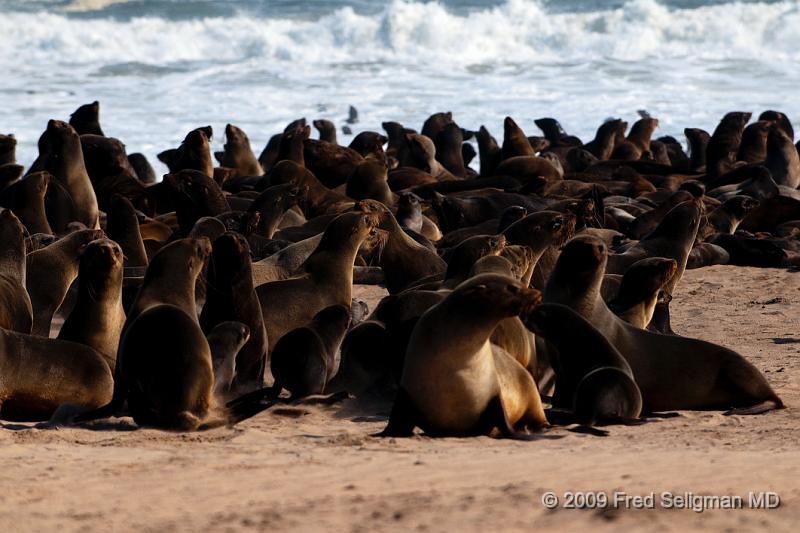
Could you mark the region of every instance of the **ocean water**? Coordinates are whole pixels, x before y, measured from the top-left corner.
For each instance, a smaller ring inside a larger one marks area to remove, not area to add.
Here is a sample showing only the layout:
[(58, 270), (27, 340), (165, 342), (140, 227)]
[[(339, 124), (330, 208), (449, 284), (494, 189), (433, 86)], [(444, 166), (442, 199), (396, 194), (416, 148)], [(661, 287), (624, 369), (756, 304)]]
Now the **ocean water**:
[[(503, 116), (512, 115), (529, 134), (539, 133), (532, 120), (546, 115), (559, 119), (567, 131), (589, 140), (600, 122), (614, 115), (633, 121), (641, 108), (660, 119), (660, 134), (681, 138), (684, 126), (712, 129), (725, 111), (777, 109), (800, 118), (800, 1), (591, 0), (419, 1), (261, 0), (210, 1), (186, 0), (0, 0), (0, 133), (15, 133), (19, 141), (18, 160), (27, 165), (36, 157), (36, 141), (50, 118), (67, 119), (75, 107), (98, 99), (101, 103), (101, 122), (107, 135), (120, 138), (131, 152), (144, 152), (160, 173), (166, 169), (155, 160), (155, 153), (177, 145), (189, 129), (211, 123), (215, 128), (214, 148), (221, 146), (224, 125), (230, 121), (246, 130), (257, 154), (271, 135), (296, 117), (327, 118), (341, 125), (351, 104), (359, 110), (360, 121), (353, 130), (380, 130), (380, 122), (393, 119), (416, 129), (431, 112), (450, 110), (461, 126), (474, 129), (483, 124), (500, 138)], [(340, 131), (340, 142), (350, 142)]]

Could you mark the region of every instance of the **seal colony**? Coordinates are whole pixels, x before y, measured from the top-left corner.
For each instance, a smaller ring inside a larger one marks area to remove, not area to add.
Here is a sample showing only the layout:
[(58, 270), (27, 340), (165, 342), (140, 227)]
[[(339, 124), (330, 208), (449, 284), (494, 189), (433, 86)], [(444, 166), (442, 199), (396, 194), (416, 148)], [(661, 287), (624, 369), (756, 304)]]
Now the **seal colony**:
[[(785, 407), (764, 376), (742, 353), (672, 331), (668, 313), (684, 270), (717, 264), (789, 268), (800, 267), (800, 161), (790, 120), (780, 111), (764, 111), (754, 123), (750, 112), (728, 112), (713, 133), (686, 127), (687, 153), (673, 137), (655, 137), (659, 120), (642, 112), (640, 120), (609, 119), (587, 143), (567, 133), (553, 117), (531, 121), (543, 134), (529, 135), (525, 121), (506, 117), (500, 143), (482, 124), (475, 132), (461, 127), (450, 112), (434, 113), (418, 131), (396, 122), (383, 122), (384, 132), (362, 132), (344, 147), (332, 122), (316, 119), (317, 140), (303, 117), (274, 135), (257, 157), (244, 130), (226, 124), (224, 151), (211, 154), (212, 126), (191, 129), (179, 145), (158, 154), (170, 171), (160, 181), (144, 155), (131, 153), (101, 125), (98, 101), (75, 110), (68, 122), (52, 119), (39, 140), (39, 157), (27, 169), (17, 164), (13, 142), (3, 142), (0, 193), (0, 419), (84, 425), (109, 416), (131, 415), (137, 425), (189, 432), (237, 423), (278, 403), (350, 401), (365, 417), (389, 414), (383, 436), (410, 436), (418, 428), (432, 436), (492, 435), (515, 438), (564, 426), (596, 435), (609, 434), (595, 425), (638, 424), (675, 410), (718, 410), (747, 416)], [(353, 283), (380, 284), (389, 292), (372, 311), (353, 298)], [(60, 331), (53, 331), (53, 316), (67, 317)]]

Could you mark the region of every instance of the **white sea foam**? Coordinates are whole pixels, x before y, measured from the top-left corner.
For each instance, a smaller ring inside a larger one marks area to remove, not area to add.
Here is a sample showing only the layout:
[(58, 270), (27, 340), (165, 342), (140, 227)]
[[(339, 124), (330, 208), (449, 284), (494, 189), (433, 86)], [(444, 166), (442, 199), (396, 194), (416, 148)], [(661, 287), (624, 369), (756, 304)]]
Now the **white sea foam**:
[[(364, 15), (341, 7), (317, 20), (266, 18), (241, 11), (234, 16), (169, 20), (148, 15), (126, 19), (76, 17), (61, 13), (9, 12), (0, 17), (0, 63), (6, 83), (0, 89), (6, 103), (0, 111), (0, 129), (17, 131), (22, 159), (33, 159), (37, 134), (51, 116), (64, 117), (84, 101), (100, 99), (108, 131), (126, 141), (131, 149), (154, 153), (179, 141), (186, 128), (209, 122), (222, 127), (227, 120), (242, 124), (258, 145), (287, 120), (303, 114), (340, 120), (351, 103), (361, 110), (363, 128), (379, 128), (380, 120), (393, 119), (416, 125), (432, 110), (451, 109), (467, 128), (485, 122), (497, 133), (504, 113), (518, 116), (524, 121), (543, 115), (557, 116), (573, 132), (589, 137), (600, 120), (615, 113), (631, 117), (637, 108), (645, 107), (662, 119), (662, 132), (678, 135), (687, 124), (711, 128), (722, 112), (733, 107), (780, 107), (792, 115), (800, 115), (800, 104), (795, 103), (800, 55), (800, 2), (730, 3), (687, 9), (670, 9), (653, 0), (630, 0), (622, 8), (587, 12), (550, 12), (535, 0), (509, 0), (500, 6), (456, 14), (439, 4), (395, 0), (376, 15)], [(91, 9), (93, 1), (74, 2)]]

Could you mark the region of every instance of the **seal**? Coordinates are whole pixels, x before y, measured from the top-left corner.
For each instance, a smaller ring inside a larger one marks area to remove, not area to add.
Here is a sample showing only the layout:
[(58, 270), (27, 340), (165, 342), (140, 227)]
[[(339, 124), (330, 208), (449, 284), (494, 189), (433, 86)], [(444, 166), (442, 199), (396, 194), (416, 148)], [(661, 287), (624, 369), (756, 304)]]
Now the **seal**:
[(132, 153), (127, 156), (129, 164), (133, 169), (138, 179), (144, 184), (154, 184), (156, 181), (156, 175), (154, 170), (150, 163), (144, 155), (138, 152), (136, 153)]
[(169, 150), (158, 154), (158, 158), (168, 166), (170, 173), (175, 173), (182, 170), (194, 170), (201, 172), (209, 177), (213, 177), (213, 163), (210, 150), (210, 143), (213, 133), (211, 126), (205, 126), (190, 131), (177, 149)]
[(740, 414), (755, 414), (782, 407), (782, 402), (759, 371), (741, 355), (729, 349), (704, 341), (673, 335), (664, 335), (643, 330), (625, 322), (610, 311), (600, 296), (600, 288), (607, 261), (607, 246), (595, 236), (583, 235), (574, 238), (564, 247), (544, 293), (544, 302), (562, 304), (571, 308), (592, 324), (627, 359), (642, 395), (644, 413), (672, 410), (703, 410), (734, 409), (728, 412)]
[(112, 373), (101, 355), (91, 348), (81, 344), (34, 336), (0, 329), (0, 374), (3, 378), (0, 382), (0, 417), (7, 420), (27, 421), (48, 420), (61, 404), (71, 404), (86, 409), (97, 408), (110, 400), (113, 389)]
[(750, 119), (752, 114), (748, 112), (729, 112), (721, 120), (708, 142), (706, 149), (706, 162), (707, 178), (715, 179), (732, 169), (739, 149), (744, 128)]
[(45, 197), (52, 176), (46, 172), (37, 172), (28, 175), (23, 179), (15, 182), (0, 191), (0, 206), (11, 209), (20, 220), (30, 234), (42, 233), (47, 234), (52, 234), (52, 230), (46, 216), (45, 203)]
[(724, 201), (722, 205), (717, 208), (708, 215), (705, 220), (705, 224), (701, 226), (698, 232), (698, 239), (704, 239), (716, 233), (733, 234), (749, 212), (759, 206), (760, 202), (752, 197), (744, 195), (735, 195)]
[(264, 172), (251, 147), (249, 139), (245, 132), (236, 126), (231, 124), (226, 124), (225, 133), (226, 142), (224, 146), (224, 151), (220, 163), (224, 167), (235, 169), (240, 176), (262, 176)]
[(642, 409), (642, 397), (629, 364), (614, 346), (590, 323), (570, 308), (559, 304), (541, 304), (525, 317), (524, 322), (529, 329), (549, 342), (558, 349), (558, 357), (555, 365), (556, 385), (552, 401), (553, 407), (571, 410), (577, 423), (589, 425), (630, 422), (639, 417)]
[[(608, 304), (609, 308), (617, 315), (628, 323), (642, 329), (646, 329), (652, 318), (657, 304), (665, 286), (677, 271), (677, 262), (673, 259), (654, 257), (639, 260), (628, 268), (622, 278), (616, 295)], [(667, 300), (671, 298), (671, 294), (664, 294)]]
[(139, 226), (138, 218), (133, 206), (127, 198), (115, 194), (111, 199), (110, 209), (107, 215), (106, 232), (109, 238), (118, 243), (122, 250), (125, 260), (125, 267), (142, 267), (147, 265), (148, 257)]
[(333, 144), (337, 144), (336, 127), (332, 121), (324, 119), (317, 119), (312, 122), (313, 126), (319, 131), (319, 140)]
[(230, 208), (220, 187), (212, 178), (202, 172), (195, 170), (183, 170), (166, 175), (164, 180), (171, 189), (176, 206), (176, 213), (180, 230), (182, 235), (188, 235), (197, 220), (205, 216), (217, 216), (229, 212)]
[(767, 138), (773, 123), (766, 121), (760, 120), (746, 126), (743, 131), (740, 146), (736, 157), (737, 161), (744, 161), (748, 163), (755, 163), (765, 161), (767, 154)]
[(145, 187), (138, 178), (135, 171), (129, 162), (124, 144), (117, 139), (95, 135), (81, 135), (80, 141), (86, 170), (95, 193), (100, 211), (105, 211), (109, 210), (110, 198), (113, 194), (120, 194), (144, 205)]
[(99, 228), (99, 214), (97, 198), (86, 169), (79, 135), (70, 125), (60, 121), (50, 120), (46, 130), (39, 140), (39, 157), (38, 161), (41, 167), (36, 170), (46, 170), (54, 177), (53, 181), (61, 186), (61, 188), (50, 187), (48, 191), (47, 216), (53, 230), (58, 233), (64, 233), (68, 224), (74, 221), (79, 221), (91, 229)]
[(388, 183), (388, 168), (384, 162), (369, 157), (358, 163), (347, 179), (345, 191), (346, 195), (355, 200), (373, 199), (382, 203), (387, 206), (394, 206), (398, 201), (397, 196), (391, 190)]
[[(675, 260), (679, 269), (666, 285), (664, 289), (667, 294), (672, 294), (685, 269), (689, 254), (697, 237), (701, 214), (701, 207), (698, 201), (689, 201), (676, 205), (652, 232), (636, 244), (621, 254), (613, 254), (608, 257), (607, 274), (624, 274), (625, 270), (638, 260), (648, 257), (662, 257)], [(656, 309), (656, 315), (651, 326), (663, 333), (672, 333), (669, 323), (669, 304), (659, 304)]]
[(227, 401), (230, 396), (230, 389), (235, 373), (235, 362), (238, 352), (250, 340), (250, 329), (244, 324), (234, 321), (228, 321), (217, 324), (207, 336), (207, 340), (211, 351), (214, 379), (213, 395), (216, 400)]
[(0, 134), (0, 167), (7, 165), (11, 165), (16, 163), (16, 151), (17, 141), (13, 134), (9, 135), (4, 134)]
[(624, 138), (624, 133), (627, 128), (627, 123), (619, 119), (613, 119), (605, 122), (599, 127), (593, 140), (585, 144), (583, 148), (600, 160), (609, 160), (614, 149), (617, 138)]
[(3, 209), (0, 213), (0, 328), (27, 334), (31, 333), (33, 321), (33, 312), (30, 298), (25, 288), (26, 278), (26, 260), (25, 229), (17, 217), (9, 209)]
[(232, 386), (234, 392), (249, 392), (263, 386), (263, 382), (268, 343), (261, 307), (253, 285), (253, 279), (249, 245), (244, 237), (237, 233), (229, 231), (218, 237), (213, 243), (206, 279), (206, 299), (200, 317), (200, 326), (207, 335), (220, 323), (230, 321), (241, 322), (249, 328), (250, 334), (249, 339), (236, 356), (235, 366), (236, 371)]
[(706, 242), (695, 245), (692, 249), (687, 260), (687, 269), (693, 269), (720, 264), (728, 264), (731, 258), (729, 253), (722, 247)]
[(78, 415), (73, 420), (80, 422), (116, 415), (127, 400), (129, 408), (137, 424), (180, 429), (195, 429), (200, 415), (206, 415), (210, 403), (213, 372), (209, 345), (198, 324), (195, 296), (195, 283), (211, 251), (211, 245), (207, 238), (187, 239), (176, 240), (161, 248), (150, 261), (140, 288), (128, 311), (121, 335), (114, 376), (114, 388), (111, 400), (99, 408)]
[(317, 313), (309, 324), (292, 330), (283, 336), (275, 345), (270, 358), (271, 371), (275, 380), (273, 388), (277, 393), (284, 388), (289, 391), (292, 399), (323, 393), (326, 385), (335, 374), (338, 369), (336, 357), (340, 345), (350, 322), (350, 310), (341, 304), (325, 308)]
[(472, 134), (463, 130), (454, 122), (445, 125), (433, 140), (436, 147), (436, 155), (437, 159), (449, 172), (455, 176), (463, 178), (467, 176), (467, 171), (462, 151), (462, 147), (465, 140), (471, 138)]
[(616, 144), (611, 155), (611, 159), (628, 160), (638, 160), (643, 158), (643, 156), (652, 156), (651, 149), (651, 137), (653, 133), (658, 126), (658, 119), (646, 117), (639, 120), (634, 123), (626, 139), (621, 142)]
[(305, 196), (307, 189), (298, 187), (291, 183), (287, 183), (267, 188), (254, 199), (248, 208), (248, 212), (261, 214), (256, 230), (259, 236), (272, 239), (287, 211), (298, 204)]
[(70, 117), (69, 123), (76, 131), (80, 135), (89, 134), (105, 136), (99, 124), (99, 116), (100, 106), (98, 100), (94, 102), (80, 106)]
[(518, 156), (534, 156), (535, 152), (530, 143), (527, 137), (523, 131), (511, 117), (507, 116), (504, 120), (504, 137), (501, 152), (503, 160)]
[(261, 306), (269, 343), (269, 353), (273, 349), (276, 342), (286, 333), (311, 321), (317, 312), (332, 305), (342, 305), (349, 308), (352, 298), (352, 286), (353, 266), (359, 248), (379, 223), (379, 215), (359, 212), (350, 212), (337, 216), (327, 227), (317, 247), (301, 266), (305, 274), (298, 277), (263, 284), (255, 287)]
[(487, 435), (497, 429), (505, 436), (511, 436), (521, 429), (545, 427), (547, 423), (535, 383), (526, 369), (501, 349), (492, 346), (488, 339), (501, 319), (515, 316), (540, 302), (540, 293), (506, 277), (488, 274), (475, 277), (461, 285), (420, 317), (413, 330), (406, 354), (400, 385), (387, 426), (381, 436), (410, 436), (416, 426), (432, 436), (460, 436)]
[(401, 291), (414, 282), (429, 276), (444, 273), (448, 265), (434, 252), (420, 244), (404, 232), (391, 212), (386, 206), (374, 200), (363, 200), (357, 204), (357, 209), (366, 213), (371, 213), (380, 218), (379, 228), (389, 233), (385, 242), (378, 252), (378, 262), (386, 277), (386, 287), (391, 295)]
[(75, 342), (89, 346), (101, 354), (113, 373), (116, 365), (116, 357), (122, 330), (126, 318), (122, 303), (123, 253), (119, 245), (110, 239), (98, 239), (87, 244), (80, 257), (78, 280), (78, 292), (75, 305), (65, 320), (57, 338), (61, 340)]
[(486, 177), (495, 175), (495, 170), (502, 160), (502, 150), (499, 146), (496, 140), (483, 124), (476, 133), (476, 139), (478, 143), (480, 162), (479, 172), (481, 177)]
[(34, 251), (26, 256), (26, 276), (25, 285), (30, 298), (33, 310), (33, 335), (49, 336), (52, 317), (61, 305), (69, 288), (78, 276), (80, 254), (89, 242), (104, 237), (101, 230), (80, 230), (68, 234), (52, 244), (42, 249)]

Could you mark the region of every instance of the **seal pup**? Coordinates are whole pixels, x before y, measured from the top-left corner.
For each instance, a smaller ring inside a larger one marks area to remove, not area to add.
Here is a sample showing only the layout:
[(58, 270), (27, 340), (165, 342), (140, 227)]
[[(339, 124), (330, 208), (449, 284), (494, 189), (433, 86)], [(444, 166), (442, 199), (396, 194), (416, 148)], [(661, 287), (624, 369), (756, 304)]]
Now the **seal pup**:
[(529, 289), (506, 277), (488, 274), (475, 277), (462, 284), (421, 316), (413, 330), (406, 354), (400, 385), (388, 423), (381, 436), (411, 436), (416, 426), (432, 436), (462, 436), (487, 435), (498, 429), (503, 436), (512, 436), (519, 430), (545, 427), (547, 423), (535, 383), (527, 370), (504, 351), (491, 345), (489, 339), (493, 330), (502, 319), (518, 315), (539, 303), (541, 294), (536, 289)]
[(644, 412), (679, 410), (714, 410), (731, 409), (730, 414), (755, 414), (782, 407), (782, 402), (759, 371), (741, 355), (726, 348), (705, 341), (672, 335), (665, 335), (640, 329), (625, 322), (610, 311), (600, 296), (600, 288), (608, 257), (606, 246), (598, 237), (582, 235), (572, 239), (564, 248), (544, 292), (544, 302), (567, 305), (589, 321), (620, 352), (630, 365), (642, 395)]
[(0, 328), (27, 334), (31, 333), (33, 322), (33, 311), (30, 298), (25, 288), (26, 280), (26, 264), (25, 229), (17, 217), (9, 209), (3, 209), (0, 213)]
[(341, 304), (325, 308), (317, 313), (309, 324), (286, 333), (275, 345), (270, 358), (271, 371), (275, 381), (273, 387), (276, 393), (285, 388), (289, 391), (292, 399), (323, 394), (326, 385), (338, 370), (337, 353), (350, 322), (350, 310)]
[(250, 340), (250, 330), (248, 326), (240, 322), (234, 321), (227, 321), (216, 325), (206, 337), (211, 351), (214, 380), (213, 397), (220, 401), (228, 401), (230, 394), (230, 387), (235, 375), (236, 369), (235, 363), (238, 352)]
[(558, 349), (558, 356), (555, 364), (556, 386), (552, 401), (553, 408), (564, 408), (570, 410), (578, 423), (588, 425), (637, 422), (642, 410), (642, 397), (629, 364), (614, 346), (590, 323), (570, 308), (560, 304), (542, 304), (533, 309), (524, 319), (524, 323), (533, 333), (544, 338)]
[(75, 305), (65, 320), (57, 339), (80, 343), (91, 347), (101, 354), (113, 373), (115, 368), (117, 351), (122, 330), (126, 318), (122, 303), (123, 261), (123, 252), (118, 244), (108, 239), (99, 239), (88, 243), (81, 254), (78, 275), (78, 292)]
[(667, 301), (672, 295), (665, 292), (664, 287), (677, 272), (677, 262), (673, 259), (653, 257), (640, 260), (630, 266), (622, 277), (616, 296), (608, 304), (609, 308), (617, 315), (628, 323), (645, 330), (653, 317), (656, 305), (660, 301)]
[(236, 371), (232, 387), (234, 391), (248, 392), (262, 386), (267, 354), (267, 336), (260, 304), (254, 288), (249, 246), (246, 239), (238, 233), (228, 231), (213, 241), (211, 256), (206, 277), (206, 299), (200, 317), (200, 327), (208, 335), (217, 324), (229, 321), (238, 321), (248, 326), (250, 332), (249, 339), (236, 356)]
[(31, 301), (33, 312), (33, 322), (32, 335), (49, 336), (52, 317), (63, 302), (69, 288), (78, 276), (80, 254), (89, 242), (103, 237), (102, 230), (79, 230), (65, 236), (45, 248), (32, 252), (26, 256), (26, 276), (25, 285)]

